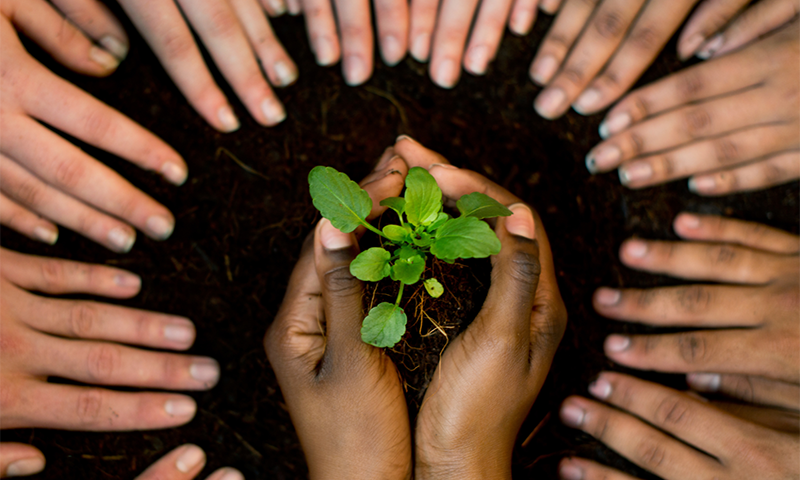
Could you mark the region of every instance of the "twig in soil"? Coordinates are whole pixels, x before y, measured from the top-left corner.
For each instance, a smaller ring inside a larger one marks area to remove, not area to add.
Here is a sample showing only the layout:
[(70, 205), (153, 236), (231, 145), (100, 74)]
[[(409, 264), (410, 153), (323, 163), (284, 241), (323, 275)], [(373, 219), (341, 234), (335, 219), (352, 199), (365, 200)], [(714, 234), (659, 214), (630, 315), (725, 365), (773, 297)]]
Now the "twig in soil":
[(533, 430), (529, 436), (522, 442), (521, 447), (525, 448), (533, 438), (541, 429), (547, 422), (550, 418), (552, 412), (548, 412), (539, 423)]
[(268, 181), (272, 180), (267, 176), (259, 172), (243, 162), (239, 159), (231, 152), (227, 149), (223, 147), (219, 147), (216, 152), (215, 156), (215, 160), (218, 160), (223, 153), (229, 157), (243, 169), (249, 173), (256, 175)]
[(365, 86), (364, 89), (369, 92), (380, 97), (384, 98), (394, 105), (397, 109), (400, 116), (401, 122), (405, 130), (408, 131), (408, 123), (406, 114), (404, 109), (397, 99), (394, 96), (387, 92), (379, 89), (372, 86)]
[[(254, 455), (260, 459), (264, 456), (241, 436), (237, 431), (232, 428), (219, 417), (216, 415), (206, 410), (201, 410), (201, 412), (213, 418), (218, 424), (231, 431), (233, 434), (242, 444), (245, 447)], [(269, 447), (273, 447), (277, 452), (277, 448), (271, 446), (266, 444)]]
[(544, 460), (551, 457), (559, 455), (563, 455), (568, 451), (567, 450), (561, 451), (548, 454), (539, 456), (530, 464), (524, 468), (529, 469), (535, 466), (539, 461)]

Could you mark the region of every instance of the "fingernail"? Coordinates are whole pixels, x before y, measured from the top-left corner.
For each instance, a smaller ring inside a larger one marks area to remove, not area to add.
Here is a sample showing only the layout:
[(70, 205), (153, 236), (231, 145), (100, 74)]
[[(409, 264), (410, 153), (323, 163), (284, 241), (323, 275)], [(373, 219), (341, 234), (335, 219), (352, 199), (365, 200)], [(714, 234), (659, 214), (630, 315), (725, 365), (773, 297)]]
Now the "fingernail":
[(582, 115), (586, 115), (597, 109), (597, 106), (602, 99), (600, 91), (594, 88), (590, 88), (581, 94), (573, 105), (573, 109)]
[(534, 239), (535, 235), (535, 231), (533, 215), (531, 210), (528, 206), (521, 203), (517, 203), (508, 207), (512, 212), (513, 214), (505, 219), (506, 230), (513, 235), (519, 236), (530, 239)]
[(172, 233), (174, 229), (174, 222), (170, 219), (161, 215), (153, 215), (146, 220), (146, 227), (151, 237), (161, 240), (167, 239)]
[(190, 367), (189, 371), (192, 378), (208, 385), (216, 384), (220, 374), (219, 365), (215, 360), (208, 358), (196, 360)]
[(110, 230), (107, 236), (109, 243), (119, 252), (126, 253), (130, 251), (135, 241), (135, 234), (131, 234), (130, 232), (122, 228), (115, 228)]
[(284, 87), (290, 85), (295, 82), (298, 76), (296, 69), (292, 68), (287, 63), (282, 61), (279, 61), (274, 64), (275, 73), (278, 79), (280, 86)]
[(558, 6), (558, 1), (556, 0), (543, 0), (541, 4), (540, 5), (541, 10), (545, 12), (550, 14), (554, 14)]
[(319, 231), (321, 243), (328, 250), (336, 250), (349, 247), (352, 245), (352, 237), (350, 233), (343, 233), (332, 225), (328, 219), (324, 218), (320, 221)]
[(713, 54), (717, 51), (722, 47), (724, 43), (724, 39), (722, 34), (718, 34), (710, 40), (696, 53), (697, 57), (705, 60), (713, 56)]
[(517, 9), (511, 18), (509, 24), (509, 29), (514, 33), (521, 36), (526, 35), (530, 29), (532, 23), (533, 9)]
[(196, 414), (197, 407), (196, 403), (191, 399), (187, 397), (178, 397), (180, 398), (171, 399), (165, 402), (164, 409), (167, 414), (172, 417), (192, 417)]
[(559, 88), (554, 88), (552, 89), (548, 89), (541, 93), (534, 103), (534, 108), (539, 114), (541, 116), (547, 119), (553, 119), (561, 109), (566, 97), (564, 91)]
[(384, 155), (380, 161), (375, 167), (373, 170), (375, 172), (379, 172), (388, 166), (395, 158), (399, 158), (399, 156), (397, 155)]
[(626, 129), (632, 122), (631, 116), (627, 113), (623, 113), (621, 114), (617, 114), (603, 121), (599, 127), (599, 133), (602, 138), (605, 139)]
[(436, 84), (441, 87), (447, 89), (453, 88), (455, 85), (458, 77), (457, 66), (453, 60), (448, 58), (440, 62), (433, 79)]
[(641, 240), (634, 239), (626, 242), (624, 248), (625, 254), (631, 257), (636, 258), (643, 258), (647, 255), (648, 251), (648, 244)]
[(58, 238), (58, 231), (43, 227), (38, 226), (33, 229), (33, 236), (39, 240), (43, 242), (51, 245), (55, 244)]
[(332, 40), (326, 36), (317, 37), (314, 47), (318, 65), (323, 66), (328, 66), (334, 63), (336, 59), (336, 52)]
[(583, 480), (584, 476), (583, 470), (576, 466), (571, 464), (565, 464), (560, 467), (559, 471), (560, 477), (564, 480)]
[(180, 472), (187, 473), (198, 467), (205, 459), (205, 455), (202, 449), (194, 445), (188, 445), (178, 458), (176, 462), (176, 467)]
[(383, 57), (385, 63), (390, 66), (393, 66), (402, 60), (403, 54), (402, 45), (398, 38), (392, 35), (387, 35), (381, 39), (381, 50)]
[(459, 168), (455, 166), (450, 164), (434, 163), (433, 165), (432, 163), (428, 169), (429, 171), (435, 167), (440, 168), (452, 170), (456, 170)]
[(245, 480), (243, 474), (237, 470), (230, 468), (225, 468), (225, 473), (218, 480)]
[(163, 331), (163, 336), (165, 340), (181, 344), (190, 344), (195, 339), (195, 330), (188, 320), (180, 323), (171, 323), (164, 326)]
[(99, 41), (100, 45), (102, 45), (104, 49), (110, 53), (120, 61), (124, 59), (127, 55), (129, 47), (121, 41), (114, 37), (109, 35), (102, 37)]
[(653, 173), (653, 170), (650, 164), (645, 162), (640, 162), (634, 163), (619, 168), (619, 176), (620, 180), (623, 185), (628, 185), (634, 182), (638, 182), (646, 180), (652, 177)]
[(91, 46), (89, 53), (89, 57), (95, 62), (107, 70), (112, 70), (116, 68), (119, 64), (119, 60), (115, 57), (103, 49), (95, 46)]
[(28, 476), (39, 472), (44, 469), (45, 463), (43, 459), (39, 457), (26, 459), (18, 460), (9, 465), (6, 470), (6, 476), (12, 477), (15, 476)]
[(290, 15), (298, 15), (302, 12), (301, 7), (298, 0), (297, 2), (288, 2), (287, 5), (288, 10)]
[(539, 60), (532, 68), (532, 78), (538, 85), (543, 85), (549, 82), (555, 73), (558, 66), (557, 60), (552, 55), (546, 55)]
[(427, 60), (429, 54), (430, 36), (427, 32), (416, 36), (413, 41), (410, 51), (412, 56), (419, 62), (423, 62)]
[(604, 347), (606, 352), (617, 353), (624, 351), (631, 345), (631, 340), (629, 337), (622, 335), (614, 334), (610, 335), (606, 338)]
[(585, 411), (579, 407), (572, 405), (567, 405), (561, 408), (560, 414), (562, 421), (569, 426), (574, 427), (580, 427), (584, 421), (585, 415)]
[(160, 172), (162, 176), (172, 183), (179, 186), (183, 184), (187, 180), (188, 173), (186, 169), (178, 164), (171, 162), (167, 162), (162, 165)]
[(621, 150), (617, 147), (613, 145), (606, 145), (591, 151), (587, 154), (586, 161), (587, 168), (591, 173), (595, 173), (600, 170), (606, 170), (611, 169), (618, 165), (621, 159)]
[(361, 56), (355, 55), (346, 56), (344, 63), (345, 83), (350, 86), (356, 86), (361, 84), (367, 80), (369, 74), (366, 63)]
[(717, 392), (721, 383), (721, 377), (719, 374), (699, 373), (692, 373), (687, 375), (687, 383), (694, 389), (705, 392)]
[(698, 50), (705, 40), (705, 37), (701, 34), (698, 33), (693, 35), (680, 45), (679, 50), (680, 50), (679, 55), (684, 60), (689, 58)]
[(284, 108), (279, 101), (274, 98), (265, 98), (261, 103), (261, 109), (267, 121), (267, 124), (271, 126), (279, 124), (286, 119), (286, 113)]
[(228, 133), (236, 130), (240, 127), (240, 123), (230, 106), (226, 105), (220, 107), (218, 111), (218, 118), (222, 125), (223, 131)]
[(716, 187), (716, 179), (712, 176), (703, 176), (699, 177), (693, 177), (689, 179), (688, 183), (688, 187), (690, 191), (697, 193), (704, 193), (713, 192)]
[(278, 16), (282, 15), (286, 12), (286, 8), (282, 1), (280, 0), (270, 0), (270, 5), (275, 15)]
[(601, 377), (592, 383), (589, 387), (589, 392), (597, 398), (602, 399), (607, 399), (610, 395), (612, 391), (612, 385), (608, 381)]
[(415, 139), (407, 135), (403, 134), (401, 135), (399, 135), (396, 139), (396, 143), (397, 143), (403, 140), (407, 140), (416, 144), (420, 144)]
[(701, 221), (697, 215), (685, 213), (679, 217), (680, 224), (685, 228), (690, 229), (696, 229), (700, 227)]
[(489, 60), (489, 48), (483, 45), (472, 47), (467, 53), (465, 63), (467, 70), (476, 75), (483, 75), (487, 68)]
[(117, 286), (127, 288), (141, 288), (141, 277), (132, 273), (116, 274), (113, 281)]
[(597, 290), (595, 294), (595, 300), (599, 305), (606, 306), (612, 306), (617, 305), (620, 301), (622, 296), (621, 291), (614, 289), (603, 287)]

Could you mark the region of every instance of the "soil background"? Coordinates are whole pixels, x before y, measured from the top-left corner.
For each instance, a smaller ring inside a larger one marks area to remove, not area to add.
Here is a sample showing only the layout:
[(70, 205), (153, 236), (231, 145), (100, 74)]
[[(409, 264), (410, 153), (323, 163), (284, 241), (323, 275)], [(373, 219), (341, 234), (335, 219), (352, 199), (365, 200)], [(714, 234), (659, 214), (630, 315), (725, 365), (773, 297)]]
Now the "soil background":
[[(601, 139), (596, 132), (603, 115), (584, 117), (572, 112), (553, 122), (542, 119), (531, 108), (538, 89), (527, 77), (528, 66), (553, 17), (543, 16), (526, 38), (505, 35), (496, 60), (483, 78), (464, 74), (455, 90), (437, 88), (427, 76), (426, 66), (408, 58), (391, 69), (378, 61), (373, 78), (362, 87), (345, 86), (339, 67), (318, 68), (309, 49), (303, 18), (284, 17), (271, 22), (301, 71), (297, 84), (277, 91), (288, 112), (288, 120), (274, 129), (257, 126), (214, 69), (243, 124), (238, 132), (224, 135), (213, 130), (191, 108), (117, 5), (108, 4), (124, 23), (131, 40), (131, 52), (115, 74), (105, 79), (92, 79), (64, 70), (29, 42), (25, 45), (51, 69), (134, 119), (176, 148), (189, 163), (190, 179), (180, 189), (113, 156), (76, 142), (172, 210), (178, 222), (173, 236), (165, 242), (155, 242), (140, 234), (131, 253), (119, 256), (63, 228), (57, 246), (42, 246), (4, 228), (1, 245), (23, 252), (119, 266), (142, 275), (143, 292), (123, 305), (187, 316), (196, 323), (198, 336), (190, 352), (215, 357), (222, 366), (222, 379), (212, 391), (192, 394), (200, 406), (194, 421), (178, 429), (145, 432), (91, 433), (26, 429), (2, 432), (2, 441), (30, 442), (45, 453), (49, 465), (37, 479), (130, 479), (169, 450), (187, 441), (204, 447), (209, 461), (199, 480), (223, 464), (239, 468), (248, 479), (303, 479), (308, 475), (304, 457), (260, 341), (275, 315), (304, 237), (318, 218), (307, 192), (306, 174), (316, 165), (329, 165), (361, 179), (398, 134), (409, 134), (459, 166), (473, 169), (491, 178), (538, 209), (551, 240), (560, 289), (569, 311), (569, 324), (550, 375), (520, 434), (514, 458), (515, 479), (555, 479), (558, 460), (567, 453), (584, 455), (652, 479), (586, 435), (559, 424), (556, 408), (568, 394), (586, 394), (588, 383), (603, 369), (620, 370), (602, 355), (602, 341), (608, 333), (639, 328), (603, 319), (591, 309), (591, 293), (599, 286), (643, 287), (680, 283), (666, 277), (638, 273), (621, 265), (617, 254), (621, 241), (633, 235), (658, 239), (676, 239), (670, 223), (680, 211), (723, 214), (798, 232), (798, 184), (716, 199), (692, 195), (684, 180), (636, 192), (622, 187), (615, 172), (591, 177), (584, 166), (584, 154)], [(648, 83), (685, 66), (676, 59), (674, 38), (638, 84)], [(684, 388), (682, 376), (638, 374)], [(260, 174), (250, 174), (227, 155), (228, 151)], [(540, 422), (542, 426), (531, 440), (523, 442)]]

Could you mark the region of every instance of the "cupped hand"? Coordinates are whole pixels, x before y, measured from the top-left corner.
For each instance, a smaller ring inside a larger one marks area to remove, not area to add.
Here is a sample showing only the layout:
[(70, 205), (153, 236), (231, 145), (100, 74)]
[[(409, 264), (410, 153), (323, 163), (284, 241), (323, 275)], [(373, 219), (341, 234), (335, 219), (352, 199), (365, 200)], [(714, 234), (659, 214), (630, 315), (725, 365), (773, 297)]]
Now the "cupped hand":
[(557, 286), (549, 244), (538, 215), (509, 192), (476, 173), (454, 167), (442, 157), (405, 136), (400, 138), (394, 149), (409, 165), (427, 168), (436, 179), (451, 207), (464, 193), (481, 192), (510, 207), (514, 215), (496, 220), (495, 230), (502, 244), (501, 252), (492, 258), (491, 286), (482, 310), (466, 330), (449, 342), (425, 395), (417, 420), (415, 439), (415, 478), (452, 478), (465, 479), (510, 478), (511, 456), (516, 436), (548, 373), (552, 359), (566, 326), (566, 311)]
[[(194, 480), (206, 464), (206, 457), (204, 452), (200, 447), (190, 444), (185, 444), (174, 449), (145, 470), (142, 474), (136, 477), (136, 480)], [(238, 470), (228, 467), (224, 467), (217, 470), (207, 477), (206, 480), (244, 480), (244, 476)]]
[(687, 69), (629, 94), (610, 111), (600, 128), (604, 141), (589, 152), (585, 161), (590, 172), (603, 172), (619, 167), (620, 182), (631, 188), (639, 188), (690, 176), (689, 188), (700, 195), (718, 195), (765, 188), (800, 178), (800, 137), (796, 134), (800, 126), (800, 50), (797, 39), (800, 29), (800, 22), (796, 20), (775, 33), (741, 50)]
[[(48, 377), (59, 377), (89, 384), (177, 390), (207, 390), (215, 385), (219, 376), (219, 365), (211, 358), (151, 351), (124, 345), (138, 345), (149, 348), (185, 350), (193, 343), (195, 336), (194, 326), (188, 319), (90, 301), (66, 300), (36, 295), (28, 291), (39, 291), (51, 295), (81, 293), (117, 298), (129, 298), (140, 292), (140, 278), (129, 272), (109, 267), (31, 256), (0, 248), (0, 316), (2, 320), (0, 337), (0, 422), (3, 428), (47, 428), (94, 431), (112, 431), (158, 429), (181, 425), (191, 420), (197, 409), (192, 397), (168, 393), (142, 392), (124, 392), (95, 387), (48, 383)], [(35, 448), (18, 444), (0, 444), (0, 473), (9, 475), (21, 471), (34, 473), (43, 467), (44, 458)], [(24, 462), (17, 467), (12, 466), (19, 461)]]
[[(0, 64), (0, 127), (4, 135), (0, 148), (0, 222), (32, 238), (51, 244), (58, 238), (57, 222), (117, 252), (129, 252), (135, 240), (135, 226), (154, 239), (169, 238), (174, 226), (174, 218), (167, 209), (129, 183), (116, 173), (40, 123), (45, 123), (74, 137), (124, 158), (145, 169), (157, 172), (176, 185), (183, 184), (187, 175), (186, 163), (172, 148), (128, 118), (55, 75), (34, 59), (25, 51), (15, 31), (16, 27), (69, 67), (84, 73), (103, 76), (116, 68), (118, 61), (105, 50), (93, 45), (92, 41), (43, 0), (1, 0), (0, 5), (0, 38), (3, 48)], [(110, 18), (97, 13), (93, 20), (79, 15), (76, 24), (85, 24), (97, 36), (108, 30), (100, 42), (123, 49), (121, 41), (109, 41), (121, 35)], [(67, 6), (75, 2), (63, 0), (56, 4)]]
[[(666, 480), (699, 480), (710, 479), (748, 480), (752, 479), (777, 480), (796, 478), (800, 475), (800, 442), (797, 435), (780, 432), (737, 418), (685, 393), (622, 374), (605, 372), (589, 387), (590, 393), (607, 404), (575, 396), (565, 399), (560, 412), (563, 423), (588, 433), (630, 461)], [(567, 458), (560, 464), (560, 478), (567, 480), (633, 480), (631, 476), (585, 459)]]
[(287, 7), (281, 0), (214, 0), (119, 0), (120, 4), (152, 49), (174, 82), (190, 103), (210, 125), (223, 132), (231, 132), (239, 129), (240, 123), (224, 94), (215, 82), (195, 42), (186, 19), (202, 41), (221, 73), (255, 120), (263, 126), (275, 126), (286, 118), (286, 110), (268, 83), (280, 87), (288, 86), (297, 79), (298, 69), (274, 33), (264, 10), (274, 15), (283, 14)]

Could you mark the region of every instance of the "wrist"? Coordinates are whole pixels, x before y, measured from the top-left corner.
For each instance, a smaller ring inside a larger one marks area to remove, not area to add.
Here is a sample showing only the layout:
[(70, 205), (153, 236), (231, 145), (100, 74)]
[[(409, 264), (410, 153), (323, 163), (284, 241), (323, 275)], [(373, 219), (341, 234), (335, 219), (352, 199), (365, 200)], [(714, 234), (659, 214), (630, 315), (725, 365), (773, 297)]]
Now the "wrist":
[(483, 448), (479, 445), (476, 449), (457, 449), (417, 448), (417, 457), (415, 463), (415, 480), (442, 479), (477, 480), (503, 480), (511, 478), (511, 464), (512, 458), (511, 451), (504, 448)]

